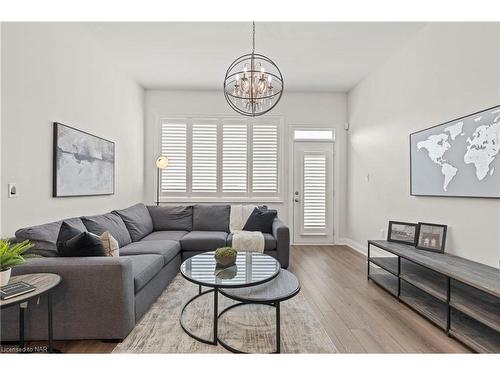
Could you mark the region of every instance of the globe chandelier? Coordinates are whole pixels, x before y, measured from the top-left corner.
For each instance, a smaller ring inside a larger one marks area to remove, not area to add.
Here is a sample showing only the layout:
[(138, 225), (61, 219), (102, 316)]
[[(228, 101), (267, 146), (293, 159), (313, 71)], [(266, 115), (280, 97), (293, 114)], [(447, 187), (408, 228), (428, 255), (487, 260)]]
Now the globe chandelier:
[(284, 83), (282, 74), (276, 64), (269, 58), (261, 54), (255, 54), (255, 22), (253, 22), (252, 37), (252, 52), (239, 57), (231, 64), (227, 70), (224, 81), (224, 93), (226, 100), (233, 110), (243, 115), (253, 117), (262, 115), (273, 109), (277, 104), (281, 98), (284, 88)]

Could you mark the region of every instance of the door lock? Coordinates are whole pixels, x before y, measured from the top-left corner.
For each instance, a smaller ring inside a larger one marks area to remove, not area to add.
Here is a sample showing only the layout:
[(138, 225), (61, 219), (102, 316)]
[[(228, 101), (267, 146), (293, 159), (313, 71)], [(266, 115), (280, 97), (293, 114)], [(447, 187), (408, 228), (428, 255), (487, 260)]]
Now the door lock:
[(294, 202), (298, 203), (299, 202), (300, 202), (298, 198), (294, 198)]

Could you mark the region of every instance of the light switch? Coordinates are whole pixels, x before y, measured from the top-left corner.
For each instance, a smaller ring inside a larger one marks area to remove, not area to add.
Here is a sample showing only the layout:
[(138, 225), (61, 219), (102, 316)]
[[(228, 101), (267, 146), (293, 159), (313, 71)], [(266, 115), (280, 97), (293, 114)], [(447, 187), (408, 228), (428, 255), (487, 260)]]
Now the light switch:
[(8, 197), (10, 198), (14, 198), (18, 196), (17, 185), (14, 183), (9, 183), (8, 186)]

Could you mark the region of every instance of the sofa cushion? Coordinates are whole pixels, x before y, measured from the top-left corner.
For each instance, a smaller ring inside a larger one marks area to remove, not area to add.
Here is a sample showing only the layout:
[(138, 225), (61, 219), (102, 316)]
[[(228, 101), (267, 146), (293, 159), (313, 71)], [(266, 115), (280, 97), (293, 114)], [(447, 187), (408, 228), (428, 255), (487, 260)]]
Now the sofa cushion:
[(144, 204), (139, 203), (137, 204), (125, 209), (113, 211), (113, 212), (118, 214), (122, 219), (124, 221), (125, 225), (129, 232), (131, 238), (134, 242), (138, 241), (153, 231), (153, 223), (150, 215), (148, 210)]
[[(264, 250), (275, 250), (276, 248), (277, 242), (273, 235), (268, 233), (263, 233), (265, 243), (264, 244)], [(226, 243), (226, 246), (232, 246), (232, 239), (233, 235), (232, 233), (228, 235)]]
[(162, 240), (167, 240), (180, 241), (181, 238), (189, 232), (186, 231), (155, 231), (157, 232), (153, 232), (142, 239), (141, 241)]
[(180, 230), (189, 231), (193, 230), (193, 206), (148, 206), (147, 208), (152, 219), (153, 227), (154, 231), (159, 231)]
[(120, 248), (120, 256), (154, 254), (162, 255), (164, 259), (164, 264), (166, 264), (172, 260), (180, 251), (180, 246), (179, 242), (175, 241), (165, 240), (153, 240), (149, 241), (144, 241), (134, 242)]
[(265, 208), (260, 208), (256, 207), (250, 215), (245, 224), (243, 228), (244, 231), (259, 231), (263, 233), (271, 233), (274, 220), (277, 216), (277, 211)]
[(136, 293), (140, 290), (155, 276), (160, 272), (164, 265), (164, 261), (162, 256), (157, 254), (145, 254), (143, 255), (137, 255), (126, 257), (132, 260), (132, 273), (134, 280), (134, 292)]
[(82, 257), (107, 256), (101, 239), (96, 235), (85, 231), (83, 232), (71, 226), (64, 221), (61, 226), (57, 241), (57, 247), (59, 256), (64, 257)]
[(85, 216), (81, 218), (88, 231), (95, 234), (99, 236), (106, 231), (109, 231), (112, 236), (118, 241), (120, 248), (132, 242), (130, 235), (124, 222), (118, 214), (114, 213), (108, 213), (103, 215), (89, 216)]
[(72, 227), (82, 232), (88, 231), (80, 218), (70, 218), (64, 220), (23, 228), (16, 231), (15, 235), (18, 240), (28, 240), (35, 246), (27, 252), (29, 253), (44, 256), (58, 256), (57, 249), (57, 240), (62, 222), (64, 221)]
[(222, 231), (192, 231), (187, 234), (180, 240), (183, 251), (212, 251), (220, 247), (226, 246), (227, 233)]
[(229, 232), (230, 205), (195, 205), (193, 208), (193, 231), (216, 231)]

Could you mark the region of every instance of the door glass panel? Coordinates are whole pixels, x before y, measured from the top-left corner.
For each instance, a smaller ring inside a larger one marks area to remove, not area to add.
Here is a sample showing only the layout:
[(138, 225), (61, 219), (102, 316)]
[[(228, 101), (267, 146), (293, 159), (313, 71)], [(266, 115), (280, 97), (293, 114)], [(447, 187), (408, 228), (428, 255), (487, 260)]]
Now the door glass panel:
[(326, 154), (315, 152), (305, 152), (303, 159), (303, 229), (304, 233), (324, 233), (326, 229), (326, 175), (327, 171), (326, 166)]

